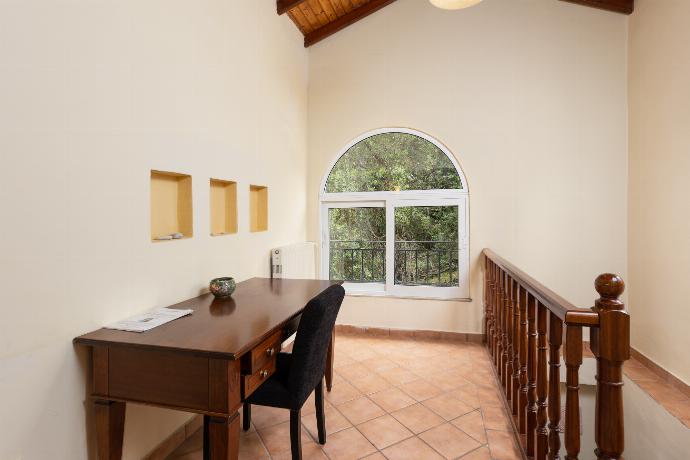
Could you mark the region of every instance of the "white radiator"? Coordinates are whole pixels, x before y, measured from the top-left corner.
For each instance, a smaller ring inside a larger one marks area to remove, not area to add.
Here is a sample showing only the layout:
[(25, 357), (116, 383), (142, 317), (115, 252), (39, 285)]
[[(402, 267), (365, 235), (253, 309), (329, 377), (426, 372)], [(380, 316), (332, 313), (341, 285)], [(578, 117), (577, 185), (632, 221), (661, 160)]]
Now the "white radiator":
[(316, 279), (316, 243), (310, 242), (293, 244), (272, 249), (271, 254), (271, 272), (273, 278)]

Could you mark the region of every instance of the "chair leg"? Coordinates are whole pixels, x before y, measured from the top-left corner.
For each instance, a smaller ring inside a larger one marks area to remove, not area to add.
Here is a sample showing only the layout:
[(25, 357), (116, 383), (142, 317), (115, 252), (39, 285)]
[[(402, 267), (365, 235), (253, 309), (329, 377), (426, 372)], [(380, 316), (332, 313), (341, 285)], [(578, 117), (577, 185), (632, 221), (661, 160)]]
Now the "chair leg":
[(316, 413), (318, 436), (319, 443), (322, 445), (326, 443), (325, 413), (324, 410), (324, 391), (323, 378), (316, 387), (315, 390), (315, 399)]
[(243, 405), (243, 430), (247, 432), (250, 428), (251, 420), (251, 404), (250, 404), (246, 402)]
[(301, 410), (290, 410), (290, 432), (291, 446), (292, 460), (302, 460), (301, 437)]

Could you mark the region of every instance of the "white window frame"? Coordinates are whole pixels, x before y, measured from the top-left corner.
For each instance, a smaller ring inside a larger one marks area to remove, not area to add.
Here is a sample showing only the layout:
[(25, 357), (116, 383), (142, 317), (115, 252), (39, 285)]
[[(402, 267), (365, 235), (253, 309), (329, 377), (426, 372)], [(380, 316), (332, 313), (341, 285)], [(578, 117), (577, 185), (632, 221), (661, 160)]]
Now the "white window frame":
[[(319, 220), (321, 224), (320, 248), (321, 276), (325, 279), (329, 278), (330, 254), (329, 209), (336, 208), (379, 207), (386, 208), (386, 283), (344, 283), (347, 295), (362, 295), (419, 298), (469, 300), (469, 194), (467, 182), (459, 164), (447, 147), (431, 136), (416, 130), (405, 128), (382, 128), (362, 134), (348, 143), (331, 162), (322, 180), (319, 192)], [(327, 181), (337, 161), (354, 145), (369, 137), (386, 133), (402, 133), (415, 135), (430, 142), (440, 149), (451, 161), (461, 181), (462, 189), (403, 191), (331, 193), (326, 192)], [(394, 212), (395, 208), (410, 206), (458, 206), (458, 258), (459, 284), (455, 287), (420, 286), (404, 286), (394, 284), (394, 255), (395, 241)]]

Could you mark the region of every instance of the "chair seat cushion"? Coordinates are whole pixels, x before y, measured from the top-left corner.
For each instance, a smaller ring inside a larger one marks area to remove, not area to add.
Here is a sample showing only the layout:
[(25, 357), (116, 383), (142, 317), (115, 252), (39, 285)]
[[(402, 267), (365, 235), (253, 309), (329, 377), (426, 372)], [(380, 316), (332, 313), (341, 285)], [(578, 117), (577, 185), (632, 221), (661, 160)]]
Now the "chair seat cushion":
[(276, 372), (249, 396), (246, 401), (251, 404), (289, 409), (291, 408), (291, 403), (290, 394), (288, 388), (288, 381), (292, 356), (291, 354), (282, 352), (277, 355)]

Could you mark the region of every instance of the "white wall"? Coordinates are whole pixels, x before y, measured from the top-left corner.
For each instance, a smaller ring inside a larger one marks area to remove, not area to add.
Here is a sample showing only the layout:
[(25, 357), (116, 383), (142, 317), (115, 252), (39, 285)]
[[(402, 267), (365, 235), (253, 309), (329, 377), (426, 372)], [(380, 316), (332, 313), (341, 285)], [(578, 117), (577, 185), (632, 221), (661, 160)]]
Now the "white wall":
[[(268, 248), (306, 239), (307, 53), (302, 46), (301, 35), (287, 17), (277, 17), (274, 2), (250, 0), (0, 0), (0, 368), (0, 460), (84, 459), (94, 450), (86, 424), (91, 408), (86, 402), (87, 354), (70, 343), (74, 337), (120, 318), (197, 295), (213, 276), (233, 275), (239, 279), (268, 274)], [(149, 170), (153, 168), (192, 174), (194, 195), (194, 237), (188, 240), (151, 244), (149, 226)], [(137, 460), (187, 419), (185, 414), (134, 406), (127, 414), (124, 458)], [(239, 181), (240, 229), (238, 236), (209, 237), (209, 176)], [(270, 208), (268, 233), (248, 233), (248, 184), (268, 185)]]
[(687, 0), (638, 0), (630, 25), (630, 160), (629, 217), (630, 308), (633, 347), (690, 385), (690, 361), (688, 354), (690, 339), (687, 328), (690, 323), (690, 284), (687, 279), (690, 272), (690, 201), (688, 197), (688, 179), (690, 172), (690, 56), (688, 52), (690, 4)]
[(341, 147), (364, 131), (387, 126), (404, 126), (427, 132), (448, 146), (463, 167), (469, 183), (471, 222), (471, 303), (361, 298), (348, 297), (339, 319), (343, 323), (372, 326), (481, 332), (482, 279), (480, 257), (481, 248), (490, 247), (577, 305), (591, 306), (596, 296), (592, 282), (598, 274), (610, 271), (626, 275), (627, 123), (627, 16), (551, 0), (486, 0), (475, 7), (458, 11), (442, 11), (421, 0), (400, 0), (309, 49), (309, 236), (318, 240), (318, 188), (326, 168)]

